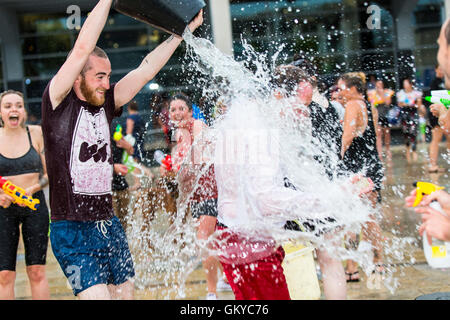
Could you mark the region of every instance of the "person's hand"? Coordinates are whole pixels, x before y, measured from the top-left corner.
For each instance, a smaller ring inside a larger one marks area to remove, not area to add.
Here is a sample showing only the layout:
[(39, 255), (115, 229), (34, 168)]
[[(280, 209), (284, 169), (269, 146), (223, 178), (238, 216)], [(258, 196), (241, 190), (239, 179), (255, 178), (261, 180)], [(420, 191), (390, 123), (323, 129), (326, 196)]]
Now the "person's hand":
[(14, 199), (10, 196), (4, 193), (1, 193), (0, 196), (0, 206), (4, 208), (7, 208), (13, 203)]
[(169, 172), (164, 165), (161, 165), (160, 168), (160, 173), (161, 177), (163, 177), (167, 176)]
[(29, 187), (25, 189), (25, 194), (31, 197), (32, 197), (33, 194), (40, 190), (40, 188), (39, 184), (35, 184), (35, 185)]
[(188, 26), (190, 31), (193, 33), (203, 22), (203, 9), (200, 10), (200, 11), (194, 19), (190, 22)]
[(431, 112), (434, 116), (439, 118), (441, 115), (445, 113), (447, 109), (446, 109), (444, 105), (440, 104), (433, 104), (429, 107)]
[(351, 178), (350, 182), (356, 187), (358, 192), (359, 192), (359, 196), (362, 196), (367, 194), (373, 191), (374, 187), (374, 185), (373, 181), (369, 178), (365, 177), (361, 175), (356, 175)]
[(124, 176), (128, 173), (128, 169), (126, 165), (122, 164), (114, 164), (114, 172), (119, 175), (122, 176)]
[(417, 191), (418, 190), (414, 189), (410, 192), (410, 195), (405, 198), (405, 205), (408, 207), (413, 207), (413, 205), (415, 201), (417, 193)]
[(424, 196), (421, 202), (422, 207), (423, 206), (427, 206), (433, 201), (437, 201), (441, 206), (444, 211), (450, 211), (450, 194), (449, 194), (443, 190), (439, 190), (434, 192), (429, 195)]
[(128, 154), (132, 154), (134, 153), (134, 149), (133, 146), (122, 137), (120, 140), (116, 141), (116, 146), (120, 148), (125, 150)]
[(179, 129), (188, 129), (193, 126), (194, 120), (192, 117), (191, 119), (183, 120), (178, 121), (176, 124), (176, 128)]
[[(438, 201), (444, 211), (449, 211), (450, 209), (450, 195), (446, 192), (443, 190), (439, 190), (434, 192), (429, 195), (424, 195), (420, 203), (419, 202), (420, 206), (427, 206), (433, 201)], [(408, 207), (412, 207), (415, 201), (417, 194), (417, 190), (413, 189), (408, 197), (405, 198), (405, 205)]]
[(419, 207), (414, 210), (422, 215), (422, 224), (419, 228), (419, 232), (422, 237), (426, 230), (428, 243), (431, 245), (432, 243), (432, 237), (444, 241), (450, 241), (450, 217), (428, 206), (424, 207)]

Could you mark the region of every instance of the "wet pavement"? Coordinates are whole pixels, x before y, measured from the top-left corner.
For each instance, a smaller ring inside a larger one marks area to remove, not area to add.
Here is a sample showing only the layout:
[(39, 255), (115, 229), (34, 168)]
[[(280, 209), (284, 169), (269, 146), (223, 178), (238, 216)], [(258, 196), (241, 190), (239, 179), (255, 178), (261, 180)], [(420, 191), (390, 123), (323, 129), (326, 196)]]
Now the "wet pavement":
[[(443, 173), (431, 174), (426, 171), (428, 165), (427, 154), (428, 144), (419, 144), (418, 149), (419, 158), (416, 163), (408, 164), (404, 154), (404, 147), (398, 146), (393, 147), (393, 154), (392, 163), (386, 166), (386, 185), (383, 195), (383, 213), (384, 219), (381, 225), (386, 238), (394, 237), (415, 240), (416, 244), (411, 247), (408, 253), (414, 259), (394, 260), (390, 261), (396, 270), (394, 277), (399, 283), (393, 293), (382, 284), (367, 280), (365, 274), (361, 272), (361, 282), (348, 283), (347, 291), (348, 299), (361, 300), (413, 300), (422, 295), (440, 292), (450, 292), (450, 269), (432, 269), (426, 262), (421, 246), (421, 239), (417, 232), (420, 217), (409, 209), (404, 208), (403, 197), (411, 191), (413, 182), (418, 181), (428, 181), (444, 186), (448, 189), (450, 185), (449, 173), (450, 165), (450, 156), (446, 156), (447, 161), (440, 156), (439, 161), (439, 166), (445, 169)], [(67, 281), (53, 255), (49, 244), (46, 272), (50, 288), (51, 300), (70, 300), (77, 299), (72, 293)], [(195, 271), (190, 275), (186, 283), (186, 299), (197, 300), (204, 300), (206, 295), (206, 287), (205, 274), (200, 264)], [(17, 299), (31, 299), (31, 295), (25, 269), (23, 246), (21, 243), (18, 251), (16, 284), (15, 291)], [(175, 295), (161, 284), (156, 284), (144, 289), (136, 289), (135, 298), (140, 300), (155, 299), (176, 299)], [(226, 300), (234, 299), (233, 292), (218, 292), (219, 299)], [(446, 153), (445, 144), (441, 144), (440, 149), (442, 155)], [(323, 289), (321, 299), (323, 298)]]

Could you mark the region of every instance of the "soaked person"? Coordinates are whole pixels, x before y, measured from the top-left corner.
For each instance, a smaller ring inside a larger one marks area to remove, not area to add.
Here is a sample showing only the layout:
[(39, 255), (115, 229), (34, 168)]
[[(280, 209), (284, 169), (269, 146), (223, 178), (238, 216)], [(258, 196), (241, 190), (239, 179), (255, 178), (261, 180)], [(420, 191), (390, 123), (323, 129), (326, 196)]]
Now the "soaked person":
[[(106, 22), (113, 0), (100, 0), (84, 22), (74, 46), (67, 59), (46, 87), (42, 100), (42, 124), (46, 153), (46, 160), (50, 185), (51, 227), (51, 243), (54, 254), (66, 276), (70, 281), (74, 294), (82, 299), (134, 299), (134, 288), (132, 280), (135, 272), (125, 233), (118, 219), (113, 213), (111, 189), (113, 166), (111, 151), (111, 134), (110, 130), (112, 119), (122, 113), (122, 106), (128, 103), (161, 69), (167, 62), (183, 39), (175, 35), (162, 43), (146, 56), (138, 67), (130, 72), (115, 84), (110, 84), (111, 63), (104, 51), (95, 46)], [(188, 26), (193, 31), (203, 22), (202, 11)]]

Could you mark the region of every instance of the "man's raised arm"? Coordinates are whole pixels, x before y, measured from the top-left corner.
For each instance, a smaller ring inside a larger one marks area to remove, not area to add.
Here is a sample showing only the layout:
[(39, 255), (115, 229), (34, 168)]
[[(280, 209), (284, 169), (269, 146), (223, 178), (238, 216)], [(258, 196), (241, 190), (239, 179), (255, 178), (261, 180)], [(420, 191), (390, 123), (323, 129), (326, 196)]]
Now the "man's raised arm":
[(105, 24), (112, 4), (112, 0), (99, 0), (97, 4), (84, 23), (80, 31), (79, 35), (69, 56), (65, 62), (51, 81), (49, 91), (51, 102), (54, 110), (64, 99), (70, 91), (75, 81), (81, 72), (88, 60), (89, 56), (95, 48), (96, 44)]
[[(183, 39), (178, 36), (173, 36), (162, 43), (145, 57), (140, 66), (129, 73), (117, 83), (114, 90), (115, 102), (116, 108), (122, 107), (124, 105), (134, 98), (139, 91), (143, 88), (145, 84), (152, 80), (168, 61)], [(201, 10), (188, 27), (192, 32), (203, 23), (203, 10)]]

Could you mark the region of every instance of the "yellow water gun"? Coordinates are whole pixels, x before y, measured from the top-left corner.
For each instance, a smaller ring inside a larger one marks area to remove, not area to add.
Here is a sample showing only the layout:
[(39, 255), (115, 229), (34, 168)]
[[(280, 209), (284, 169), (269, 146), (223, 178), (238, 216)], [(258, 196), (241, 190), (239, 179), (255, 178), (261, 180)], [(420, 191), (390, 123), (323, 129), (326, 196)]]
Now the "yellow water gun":
[(14, 199), (13, 203), (15, 203), (19, 205), (25, 205), (31, 209), (36, 211), (39, 206), (40, 202), (40, 201), (31, 197), (27, 195), (26, 194), (25, 190), (15, 185), (8, 180), (4, 179), (1, 175), (0, 178), (0, 188), (2, 188), (5, 193), (10, 196)]
[(423, 197), (423, 195), (429, 195), (434, 192), (440, 190), (444, 189), (445, 188), (434, 184), (426, 182), (417, 182), (413, 184), (416, 189), (416, 198), (413, 207), (416, 207), (421, 201)]

